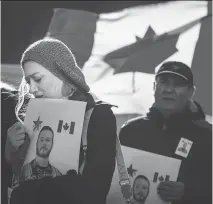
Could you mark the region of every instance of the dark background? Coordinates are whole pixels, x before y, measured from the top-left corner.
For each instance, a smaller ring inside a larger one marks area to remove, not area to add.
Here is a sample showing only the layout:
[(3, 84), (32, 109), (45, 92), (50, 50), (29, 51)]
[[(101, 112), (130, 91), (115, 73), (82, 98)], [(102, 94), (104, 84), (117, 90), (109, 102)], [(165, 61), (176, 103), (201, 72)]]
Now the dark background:
[(2, 21), (1, 40), (1, 59), (2, 63), (14, 64), (18, 64), (21, 58), (21, 54), (30, 43), (37, 40), (41, 38), (45, 35), (53, 13), (53, 8), (67, 8), (74, 9), (85, 10), (98, 13), (103, 13), (110, 12), (133, 6), (141, 5), (145, 5), (168, 2), (169, 1), (36, 1), (2, 1), (1, 4)]

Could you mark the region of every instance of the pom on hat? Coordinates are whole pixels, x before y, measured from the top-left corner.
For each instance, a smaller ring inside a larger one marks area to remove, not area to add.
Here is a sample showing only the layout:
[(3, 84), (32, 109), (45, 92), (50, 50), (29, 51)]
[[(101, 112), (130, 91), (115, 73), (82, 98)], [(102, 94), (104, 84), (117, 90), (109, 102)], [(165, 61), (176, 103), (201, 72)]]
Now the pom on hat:
[(75, 58), (70, 49), (61, 41), (56, 39), (50, 38), (46, 38), (39, 40), (30, 45), (25, 51), (22, 56), (21, 63), (22, 68), (23, 64), (28, 61), (33, 61), (39, 63), (59, 78), (66, 83), (73, 83), (83, 90), (85, 92), (89, 92), (90, 89), (85, 80), (84, 74), (83, 74), (81, 70), (78, 66), (76, 62)]

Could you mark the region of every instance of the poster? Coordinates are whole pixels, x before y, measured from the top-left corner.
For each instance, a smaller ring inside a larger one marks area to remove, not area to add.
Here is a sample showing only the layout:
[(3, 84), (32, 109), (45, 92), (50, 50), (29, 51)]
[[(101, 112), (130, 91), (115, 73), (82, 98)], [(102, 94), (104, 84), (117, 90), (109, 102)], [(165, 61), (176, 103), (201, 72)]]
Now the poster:
[[(157, 193), (157, 187), (161, 181), (169, 180), (172, 181), (176, 181), (179, 171), (181, 160), (163, 156), (124, 146), (122, 148), (124, 158), (131, 183), (133, 196), (132, 197), (132, 204), (167, 204), (167, 202), (162, 201), (162, 200)], [(120, 190), (119, 179), (118, 175), (117, 166), (116, 166), (110, 190), (107, 199), (107, 204), (124, 204), (124, 200)]]
[(30, 138), (30, 143), (22, 169), (21, 174), (19, 178), (14, 179), (14, 185), (18, 185), (20, 181), (39, 179), (48, 176), (54, 177), (64, 175), (70, 170), (75, 170), (78, 172), (80, 144), (86, 106), (85, 102), (74, 101), (59, 99), (31, 99), (28, 106), (24, 124)]

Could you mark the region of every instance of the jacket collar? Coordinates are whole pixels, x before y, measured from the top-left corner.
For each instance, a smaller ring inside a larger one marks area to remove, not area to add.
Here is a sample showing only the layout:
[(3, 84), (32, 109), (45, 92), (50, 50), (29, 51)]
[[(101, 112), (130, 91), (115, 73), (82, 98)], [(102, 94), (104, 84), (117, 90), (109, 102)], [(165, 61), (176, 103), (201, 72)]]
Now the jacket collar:
[(90, 103), (92, 102), (88, 102), (86, 107), (86, 111), (90, 109), (98, 106), (103, 105), (107, 106), (111, 108), (114, 107), (118, 107), (116, 106), (111, 104), (100, 100), (94, 100), (94, 102)]
[(162, 126), (162, 125), (167, 124), (176, 124), (174, 125), (183, 124), (188, 124), (186, 123), (191, 121), (198, 120), (205, 120), (205, 115), (201, 107), (197, 102), (193, 101), (192, 100), (189, 104), (189, 106), (184, 110), (182, 112), (176, 113), (172, 115), (167, 119), (164, 118), (160, 112), (154, 105), (150, 108), (148, 113), (147, 114), (147, 118), (149, 118), (153, 120), (158, 124)]

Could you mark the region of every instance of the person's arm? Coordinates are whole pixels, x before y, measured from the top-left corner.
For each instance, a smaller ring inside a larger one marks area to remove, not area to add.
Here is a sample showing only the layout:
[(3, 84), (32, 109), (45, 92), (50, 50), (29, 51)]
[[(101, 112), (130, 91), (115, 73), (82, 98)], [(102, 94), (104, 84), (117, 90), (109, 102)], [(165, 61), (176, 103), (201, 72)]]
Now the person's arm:
[(94, 110), (91, 116), (88, 128), (87, 135), (88, 135), (87, 142), (88, 147), (87, 150), (87, 156), (85, 168), (81, 177), (81, 182), (79, 187), (81, 192), (79, 195), (83, 193), (82, 200), (81, 204), (87, 203), (100, 204), (104, 204), (108, 193), (110, 188), (113, 175), (115, 168), (116, 144), (116, 135), (117, 137), (116, 129), (117, 131), (116, 123), (116, 119), (111, 109), (107, 106), (97, 106)]

